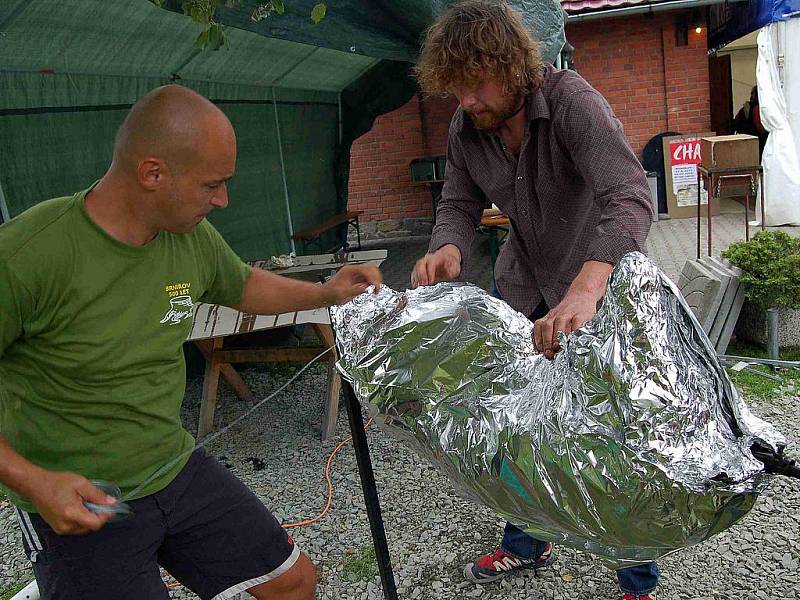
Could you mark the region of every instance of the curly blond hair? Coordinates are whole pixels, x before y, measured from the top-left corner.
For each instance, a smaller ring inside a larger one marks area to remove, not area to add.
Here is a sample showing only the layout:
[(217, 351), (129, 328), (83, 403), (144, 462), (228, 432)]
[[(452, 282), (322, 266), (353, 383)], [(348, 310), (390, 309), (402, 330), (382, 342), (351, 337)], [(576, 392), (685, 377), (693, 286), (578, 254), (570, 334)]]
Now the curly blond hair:
[(542, 62), (539, 45), (525, 27), (520, 14), (513, 10), (503, 0), (464, 0), (451, 6), (427, 31), (415, 73), (421, 88), (427, 95), (449, 95), (458, 87), (474, 88), (484, 82), (489, 74), (509, 92), (527, 93), (537, 88), (542, 82)]

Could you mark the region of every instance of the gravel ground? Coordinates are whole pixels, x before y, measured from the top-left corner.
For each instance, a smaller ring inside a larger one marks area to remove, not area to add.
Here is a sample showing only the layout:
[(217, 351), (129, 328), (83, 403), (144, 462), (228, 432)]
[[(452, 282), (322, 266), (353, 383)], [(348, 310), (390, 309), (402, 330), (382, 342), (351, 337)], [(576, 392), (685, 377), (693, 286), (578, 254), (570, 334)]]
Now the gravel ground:
[[(368, 436), (400, 598), (409, 599), (515, 598), (537, 600), (616, 598), (615, 576), (591, 556), (561, 547), (554, 568), (536, 576), (532, 574), (481, 587), (465, 582), (461, 573), (462, 565), (499, 542), (502, 520), (488, 510), (457, 498), (445, 477), (375, 427), (368, 428)], [(314, 365), (286, 391), (217, 441), (210, 450), (242, 478), (285, 523), (316, 515), (325, 504), (324, 464), (337, 441), (348, 435), (346, 418), (341, 414), (335, 440), (323, 443), (319, 438), (319, 423), (325, 383), (325, 368)], [(663, 560), (659, 600), (713, 599), (799, 599), (800, 525), (800, 481), (778, 478), (746, 519), (717, 538)], [(333, 464), (334, 500), (330, 514), (319, 523), (291, 531), (296, 541), (320, 567), (319, 598), (377, 599), (382, 597), (376, 570), (365, 557), (369, 552), (371, 541), (352, 447), (348, 444), (337, 456)], [(0, 506), (0, 591), (33, 575), (21, 550), (20, 538), (10, 505)], [(800, 400), (792, 389), (792, 396), (752, 407), (757, 413), (771, 421), (791, 438), (795, 455), (800, 441)], [(246, 370), (244, 377), (258, 397), (265, 397), (295, 372), (294, 366)], [(184, 412), (186, 426), (192, 431), (197, 421), (202, 380), (196, 378), (189, 381)], [(223, 387), (222, 405), (218, 411), (218, 423), (229, 422), (247, 408)], [(172, 592), (173, 598), (196, 598), (180, 587)], [(264, 470), (254, 470), (252, 457), (264, 461)]]

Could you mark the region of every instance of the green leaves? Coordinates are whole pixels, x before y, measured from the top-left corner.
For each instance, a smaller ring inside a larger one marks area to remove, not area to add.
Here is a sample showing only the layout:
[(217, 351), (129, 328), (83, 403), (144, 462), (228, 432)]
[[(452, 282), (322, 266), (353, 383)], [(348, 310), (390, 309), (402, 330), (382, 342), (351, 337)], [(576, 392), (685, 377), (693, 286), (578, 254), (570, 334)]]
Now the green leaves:
[(311, 18), (314, 23), (317, 24), (326, 16), (327, 9), (326, 4), (322, 3), (317, 3), (313, 8), (311, 14)]
[[(183, 0), (181, 4), (184, 14), (204, 27), (194, 42), (194, 48), (217, 50), (226, 45), (227, 41), (224, 32), (224, 27), (214, 19), (216, 10), (219, 6), (232, 7), (239, 6), (242, 0)], [(257, 6), (251, 18), (257, 22), (274, 14), (283, 15), (286, 9), (284, 0), (271, 0)], [(320, 2), (313, 7), (310, 17), (315, 24), (320, 23), (325, 17), (327, 13), (326, 3)], [(149, 0), (161, 9), (164, 5), (166, 0)]]
[(780, 231), (761, 231), (748, 242), (740, 242), (732, 245), (721, 254), (744, 272), (740, 279), (744, 286), (746, 296), (754, 303), (765, 308), (775, 307), (800, 308), (800, 240)]

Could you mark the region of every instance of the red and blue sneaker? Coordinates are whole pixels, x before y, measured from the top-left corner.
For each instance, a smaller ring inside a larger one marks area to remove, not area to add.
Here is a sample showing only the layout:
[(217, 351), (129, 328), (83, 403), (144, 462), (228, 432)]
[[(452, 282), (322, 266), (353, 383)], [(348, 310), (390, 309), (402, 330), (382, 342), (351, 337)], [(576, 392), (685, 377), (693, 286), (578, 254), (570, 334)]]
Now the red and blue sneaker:
[(535, 559), (520, 559), (508, 554), (498, 547), (491, 553), (484, 555), (465, 567), (464, 573), (467, 580), (477, 583), (488, 583), (508, 575), (527, 569), (539, 570), (550, 566), (555, 560), (552, 544), (548, 543), (543, 553)]
[(622, 594), (622, 600), (655, 600), (655, 595), (651, 592), (650, 594), (638, 595), (639, 596), (626, 593)]

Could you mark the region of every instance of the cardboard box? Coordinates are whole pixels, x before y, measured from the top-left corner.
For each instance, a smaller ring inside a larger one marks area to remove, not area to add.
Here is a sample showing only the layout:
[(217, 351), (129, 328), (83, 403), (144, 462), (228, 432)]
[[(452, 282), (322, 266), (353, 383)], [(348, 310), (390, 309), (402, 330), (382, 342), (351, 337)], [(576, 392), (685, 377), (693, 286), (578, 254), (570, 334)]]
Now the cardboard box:
[[(696, 165), (701, 163), (701, 138), (713, 136), (713, 132), (707, 131), (688, 135), (668, 136), (662, 137), (665, 175), (664, 181), (669, 218), (696, 218), (697, 212), (697, 189), (699, 182), (697, 176)], [(700, 196), (702, 206), (701, 211), (703, 215), (707, 214), (708, 193), (703, 186)], [(712, 215), (719, 214), (719, 202), (715, 199), (712, 203)], [(690, 181), (686, 180), (688, 174)]]
[(701, 137), (701, 165), (707, 169), (718, 168), (752, 167), (760, 165), (759, 154), (759, 143), (757, 137), (743, 134), (721, 136)]

